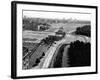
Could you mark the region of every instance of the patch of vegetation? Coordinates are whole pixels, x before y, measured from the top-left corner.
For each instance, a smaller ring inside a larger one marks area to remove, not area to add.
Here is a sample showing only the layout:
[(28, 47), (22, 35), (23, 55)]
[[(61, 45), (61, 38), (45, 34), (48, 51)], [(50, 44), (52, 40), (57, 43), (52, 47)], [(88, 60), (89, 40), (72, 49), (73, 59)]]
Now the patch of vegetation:
[(70, 45), (70, 47), (67, 54), (68, 54), (69, 60), (69, 67), (73, 67), (82, 66), (90, 66), (91, 64), (91, 56), (90, 58), (91, 54), (91, 44), (90, 43), (86, 43), (78, 41), (74, 41), (76, 42), (72, 42)]
[(79, 35), (84, 35), (90, 37), (91, 35), (91, 26), (89, 25), (85, 25), (81, 27), (79, 27), (77, 28), (75, 33)]
[(36, 38), (30, 39), (32, 38), (23, 38), (23, 42), (26, 41), (36, 41), (37, 39)]
[(49, 36), (41, 40), (41, 44), (42, 43), (49, 45), (53, 43), (58, 40), (56, 36)]
[(26, 47), (29, 51), (33, 49), (39, 45), (39, 43), (33, 43), (27, 42), (23, 42), (23, 47)]

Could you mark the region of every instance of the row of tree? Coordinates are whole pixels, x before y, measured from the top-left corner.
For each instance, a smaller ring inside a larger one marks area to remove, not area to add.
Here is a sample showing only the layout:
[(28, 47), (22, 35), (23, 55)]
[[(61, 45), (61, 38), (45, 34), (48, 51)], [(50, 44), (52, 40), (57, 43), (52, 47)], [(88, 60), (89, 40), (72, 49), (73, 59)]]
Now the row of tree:
[(55, 42), (56, 40), (57, 42), (57, 40), (56, 36), (49, 36), (41, 40), (41, 44), (42, 43), (49, 45)]
[[(64, 59), (69, 61), (65, 61), (66, 63), (64, 64), (68, 64), (68, 67), (77, 67), (86, 66), (90, 66), (91, 64), (91, 45), (92, 44), (88, 43), (81, 42), (77, 40), (78, 41), (72, 42), (71, 41), (70, 46), (67, 51), (69, 52), (66, 52), (66, 56), (67, 54), (66, 58), (68, 59)], [(62, 65), (63, 57), (62, 59), (64, 52), (64, 48), (68, 45), (64, 44), (59, 48), (57, 55), (54, 60), (53, 67), (56, 68), (62, 67)]]
[(91, 26), (89, 25), (83, 25), (85, 26), (79, 27), (77, 28), (75, 32), (76, 34), (80, 35), (84, 35), (90, 37), (91, 35)]
[(90, 43), (86, 43), (78, 41), (74, 41), (76, 42), (72, 42), (70, 45), (70, 49), (69, 47), (68, 53), (65, 54), (68, 54), (69, 59), (69, 63), (67, 63), (71, 66), (70, 67), (85, 66), (90, 66), (91, 62), (91, 44)]

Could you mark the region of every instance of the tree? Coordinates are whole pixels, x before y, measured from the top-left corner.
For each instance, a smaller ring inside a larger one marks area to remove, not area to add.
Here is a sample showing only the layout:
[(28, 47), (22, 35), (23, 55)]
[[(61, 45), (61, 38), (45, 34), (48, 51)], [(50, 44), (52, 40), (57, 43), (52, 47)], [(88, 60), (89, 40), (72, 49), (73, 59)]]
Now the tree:
[(84, 35), (90, 37), (91, 35), (91, 26), (89, 25), (83, 25), (85, 26), (79, 27), (77, 28), (75, 32), (76, 34), (80, 35)]
[(90, 53), (91, 49), (90, 50), (91, 46), (90, 43), (86, 43), (78, 41), (74, 41), (76, 42), (72, 42), (70, 45), (70, 47), (67, 54), (68, 54), (69, 62), (70, 67), (81, 66), (90, 66), (91, 62), (91, 56), (90, 58), (91, 54), (91, 51)]

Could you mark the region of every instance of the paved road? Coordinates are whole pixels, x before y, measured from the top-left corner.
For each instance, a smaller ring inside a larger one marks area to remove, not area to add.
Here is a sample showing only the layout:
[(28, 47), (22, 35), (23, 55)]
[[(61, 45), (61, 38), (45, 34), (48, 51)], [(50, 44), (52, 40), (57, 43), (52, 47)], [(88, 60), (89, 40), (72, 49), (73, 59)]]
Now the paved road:
[[(79, 36), (81, 35), (78, 36), (70, 34), (66, 34), (66, 36), (61, 40), (56, 42), (56, 44), (54, 44), (48, 49), (50, 50), (47, 50), (46, 54), (45, 52), (45, 56), (42, 60), (41, 58), (41, 62), (38, 64), (39, 65), (33, 68), (48, 68), (50, 66), (51, 62), (54, 58), (54, 55), (57, 55), (57, 51), (58, 51), (62, 43), (69, 44), (72, 42), (76, 41), (77, 40), (85, 42), (89, 42), (90, 40), (90, 39), (84, 36)], [(62, 65), (65, 66), (63, 63), (65, 62), (63, 61)], [(67, 56), (68, 55), (64, 55), (62, 56)], [(67, 49), (66, 50), (69, 48), (67, 47), (66, 46)], [(63, 58), (64, 58), (65, 57), (63, 57)]]
[(42, 68), (48, 68), (48, 67), (50, 64), (54, 55), (55, 55), (55, 51), (59, 51), (57, 49), (59, 45), (63, 43), (64, 41), (65, 43), (65, 39), (62, 40), (58, 42), (55, 43), (57, 44), (53, 44), (47, 52), (46, 51), (47, 56), (45, 56), (45, 60), (43, 65)]
[(52, 68), (53, 68), (54, 64), (53, 66), (54, 62), (54, 61), (58, 53), (59, 49), (62, 45), (64, 43), (62, 43), (58, 45), (55, 51), (51, 61), (50, 62), (49, 66), (47, 67)]
[(62, 39), (64, 40), (58, 41), (57, 40), (56, 44), (54, 44), (48, 49), (50, 50), (47, 50), (46, 54), (45, 52), (45, 57), (42, 59), (41, 60), (39, 64), (35, 67), (34, 66), (35, 69), (44, 68), (48, 68), (48, 67), (50, 64), (52, 60), (54, 55), (55, 55), (55, 51), (58, 51), (57, 47), (58, 48), (59, 47), (60, 49), (60, 46), (58, 45), (60, 45), (66, 41), (66, 39)]
[[(59, 42), (54, 45), (54, 46), (51, 47), (50, 50), (47, 52), (48, 56), (47, 55), (44, 62), (44, 64), (42, 68), (46, 68), (49, 67), (50, 62), (53, 60), (54, 55), (56, 55), (58, 50), (60, 48), (60, 44), (65, 43), (68, 44), (77, 40), (79, 40), (79, 41), (88, 42), (89, 41), (87, 37), (84, 36), (75, 36), (75, 35), (67, 34), (65, 38), (60, 41), (58, 41)], [(66, 50), (68, 50), (68, 47), (70, 47), (68, 46), (66, 47), (67, 49)], [(63, 56), (67, 56), (67, 55), (63, 55)], [(63, 64), (63, 66), (66, 66)], [(62, 57), (65, 58), (65, 57)], [(59, 46), (59, 47), (58, 46)], [(64, 62), (63, 63), (64, 63)]]

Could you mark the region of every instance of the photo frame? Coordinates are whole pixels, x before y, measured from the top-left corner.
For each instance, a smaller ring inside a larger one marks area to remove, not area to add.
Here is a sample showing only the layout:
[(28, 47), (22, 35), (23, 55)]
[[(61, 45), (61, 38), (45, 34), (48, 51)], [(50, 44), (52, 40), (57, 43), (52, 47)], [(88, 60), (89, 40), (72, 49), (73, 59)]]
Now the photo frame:
[(26, 78), (46, 77), (59, 76), (75, 75), (92, 74), (96, 74), (97, 72), (97, 33), (98, 27), (97, 29), (98, 20), (97, 22), (98, 14), (97, 16), (98, 11), (97, 6), (82, 5), (64, 4), (51, 3), (33, 2), (16, 1), (12, 1), (11, 4), (11, 78), (15, 79)]

